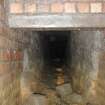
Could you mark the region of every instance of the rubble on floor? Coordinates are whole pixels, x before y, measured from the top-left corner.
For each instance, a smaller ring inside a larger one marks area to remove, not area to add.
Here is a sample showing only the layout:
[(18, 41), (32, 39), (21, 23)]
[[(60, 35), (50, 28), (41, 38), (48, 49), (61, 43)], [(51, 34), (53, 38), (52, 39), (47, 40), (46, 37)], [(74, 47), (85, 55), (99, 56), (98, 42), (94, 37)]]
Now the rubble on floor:
[(83, 97), (80, 95), (72, 91), (72, 87), (71, 87), (70, 83), (65, 83), (67, 84), (63, 84), (59, 86), (58, 87), (57, 85), (55, 90), (47, 89), (46, 87), (46, 94), (36, 93), (32, 94), (27, 101), (25, 105), (84, 105), (83, 102)]
[(29, 96), (28, 100), (26, 101), (24, 105), (47, 105), (46, 101), (47, 103), (46, 98), (46, 96), (38, 94), (35, 95), (33, 95)]

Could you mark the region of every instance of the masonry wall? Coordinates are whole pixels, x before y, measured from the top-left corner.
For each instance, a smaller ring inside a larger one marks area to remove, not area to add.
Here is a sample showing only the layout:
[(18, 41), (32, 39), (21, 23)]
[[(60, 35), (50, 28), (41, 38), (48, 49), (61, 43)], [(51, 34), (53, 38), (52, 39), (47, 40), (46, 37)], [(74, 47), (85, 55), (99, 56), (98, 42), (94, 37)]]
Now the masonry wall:
[(97, 77), (97, 79), (98, 80), (94, 81), (93, 86), (94, 92), (94, 96), (97, 103), (103, 105), (105, 104), (105, 98), (104, 100), (105, 94), (105, 31), (101, 31), (101, 40), (100, 53), (98, 57), (99, 58), (98, 61), (98, 65), (99, 69)]
[(96, 13), (105, 13), (105, 1), (101, 0), (42, 0), (44, 1), (40, 0), (17, 0), (19, 1), (13, 0), (9, 0), (10, 5), (9, 8), (11, 14), (27, 14), (25, 15), (29, 14), (32, 15), (43, 14), (41, 15), (46, 14), (65, 14), (63, 13), (67, 14), (84, 13), (93, 13), (91, 14)]
[[(0, 49), (0, 76), (1, 74), (0, 79), (0, 93), (1, 105), (3, 104), (5, 105), (9, 104), (7, 105), (18, 105), (20, 102), (20, 74), (22, 70), (22, 54), (23, 56), (22, 52), (21, 48), (20, 48), (18, 43), (20, 42), (16, 41), (15, 40), (15, 36), (14, 39), (12, 35), (13, 35), (17, 35), (16, 34), (14, 31), (11, 31), (9, 29), (7, 34), (4, 31), (3, 33), (0, 37), (0, 43), (1, 41), (0, 46), (1, 44)], [(3, 35), (7, 35), (8, 33), (9, 33), (9, 34), (9, 35), (10, 36), (5, 36)], [(12, 33), (10, 33), (8, 32), (11, 32), (12, 32)], [(15, 33), (13, 34), (13, 32)]]
[[(23, 30), (21, 30), (9, 29), (8, 25), (6, 20), (7, 20), (5, 8), (2, 0), (0, 2), (0, 37), (0, 105), (18, 105), (22, 102), (24, 103), (30, 94), (34, 92), (40, 92), (44, 89), (42, 88), (38, 88), (42, 86), (41, 84), (38, 84), (40, 80), (41, 76), (40, 72), (43, 64), (41, 55), (41, 51), (39, 47), (37, 47), (38, 43), (39, 43), (39, 39), (37, 34), (36, 32), (34, 36), (31, 32), (27, 33), (27, 31)], [(71, 61), (70, 66), (72, 74), (72, 82), (73, 90), (78, 93), (82, 95), (84, 99), (84, 103), (87, 103), (99, 105), (104, 105), (105, 103), (104, 99), (105, 93), (105, 83), (104, 56), (104, 38), (105, 34), (101, 31), (77, 31), (71, 33), (71, 51), (73, 52), (71, 56)], [(58, 14), (62, 15), (67, 14), (93, 14), (100, 13), (104, 14), (105, 12), (105, 1), (101, 0), (90, 0), (37, 0), (9, 0), (9, 2), (7, 1), (8, 6), (7, 10), (9, 10), (10, 14), (29, 15), (27, 16), (43, 14), (41, 15), (52, 14)], [(27, 77), (28, 79), (30, 81), (27, 81)], [(31, 80), (31, 85), (30, 83)]]
[[(101, 105), (99, 104), (105, 105), (103, 104), (102, 104), (104, 100), (103, 101), (99, 101), (103, 99), (102, 94), (105, 95), (103, 94), (105, 93), (101, 93), (102, 91), (104, 92), (104, 86), (103, 84), (104, 80), (104, 76), (102, 80), (102, 76), (99, 76), (100, 74), (103, 75), (104, 69), (103, 72), (100, 68), (100, 63), (105, 61), (102, 60), (101, 62), (99, 59), (99, 55), (103, 54), (102, 53), (100, 49), (101, 49), (101, 45), (102, 33), (101, 31), (85, 31), (81, 30), (83, 31), (77, 31), (71, 32), (71, 51), (73, 52), (70, 52), (71, 56), (70, 70), (72, 79), (72, 87), (75, 92), (82, 95), (83, 99), (83, 103), (93, 104), (96, 105)], [(98, 83), (102, 84), (103, 87), (99, 86)], [(98, 93), (98, 88), (100, 91), (100, 95)], [(101, 81), (103, 80), (103, 82)], [(101, 87), (101, 89), (99, 88)], [(97, 81), (99, 82), (96, 82)]]
[(17, 105), (21, 104), (21, 97), (20, 92), (21, 94), (20, 83), (20, 73), (22, 72), (23, 66), (22, 67), (23, 61), (23, 53), (22, 48), (28, 44), (28, 36), (26, 36), (24, 37), (23, 31), (9, 29), (7, 22), (6, 11), (6, 7), (4, 5), (3, 0), (0, 0), (0, 105)]
[(24, 33), (26, 34), (24, 35), (29, 35), (30, 37), (30, 44), (28, 46), (24, 47), (23, 51), (24, 55), (23, 64), (23, 72), (21, 74), (21, 92), (22, 100), (22, 104), (27, 104), (27, 102), (31, 95), (35, 93), (39, 93), (43, 92), (43, 86), (41, 84), (41, 74), (43, 66), (43, 58), (41, 50), (40, 37), (38, 33), (39, 32), (29, 31)]

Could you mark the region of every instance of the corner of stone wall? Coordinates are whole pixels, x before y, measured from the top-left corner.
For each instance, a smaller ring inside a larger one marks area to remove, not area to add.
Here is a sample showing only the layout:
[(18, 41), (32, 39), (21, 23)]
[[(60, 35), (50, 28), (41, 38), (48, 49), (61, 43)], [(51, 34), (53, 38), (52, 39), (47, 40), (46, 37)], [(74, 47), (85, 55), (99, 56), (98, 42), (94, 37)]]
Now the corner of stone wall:
[(44, 90), (40, 88), (43, 86), (40, 86), (41, 80), (41, 73), (43, 66), (43, 60), (41, 52), (39, 35), (38, 32), (28, 31), (29, 32), (25, 32), (25, 35), (29, 34), (28, 35), (30, 36), (29, 41), (29, 45), (25, 47), (24, 46), (24, 50), (23, 53), (24, 51), (23, 64), (23, 71), (21, 75), (21, 87), (22, 103), (24, 104), (26, 102), (30, 95), (32, 95), (34, 93), (39, 93), (37, 92), (41, 93), (39, 92)]
[(4, 7), (4, 1), (2, 0), (0, 2), (0, 33), (0, 105), (20, 105), (21, 103), (21, 93), (20, 82), (20, 78), (23, 67), (22, 63), (23, 59), (23, 50), (22, 52), (23, 45), (26, 41), (23, 40), (23, 32), (18, 30), (12, 29), (9, 28), (7, 22), (6, 11), (6, 7)]
[(71, 61), (72, 61), (71, 64), (72, 78), (72, 82), (73, 90), (79, 94), (81, 94), (83, 96), (84, 100), (84, 102), (89, 103), (97, 103), (96, 96), (99, 96), (95, 93), (96, 89), (95, 91), (96, 82), (98, 78), (99, 68), (99, 58), (101, 43), (101, 31), (88, 31), (90, 30), (85, 31), (81, 30), (83, 31), (76, 31), (72, 32), (71, 41), (71, 51), (73, 52), (71, 56), (72, 56)]

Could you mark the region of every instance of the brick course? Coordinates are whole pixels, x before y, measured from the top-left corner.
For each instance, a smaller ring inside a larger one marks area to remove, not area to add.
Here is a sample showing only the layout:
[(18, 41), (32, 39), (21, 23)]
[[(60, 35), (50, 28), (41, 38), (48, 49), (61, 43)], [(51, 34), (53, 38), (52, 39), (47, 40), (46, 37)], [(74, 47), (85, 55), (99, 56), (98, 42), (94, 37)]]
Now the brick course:
[[(44, 1), (39, 0), (35, 1), (37, 0), (25, 1), (25, 3), (22, 3), (22, 1), (16, 1), (15, 3), (15, 0), (14, 1), (13, 3), (13, 1), (11, 2), (10, 7), (10, 13), (18, 14), (27, 13), (27, 12), (31, 14), (34, 13), (34, 14), (43, 13), (47, 13), (49, 14), (54, 13), (58, 14), (58, 13), (62, 14), (61, 13), (65, 14), (63, 13), (79, 13), (77, 12), (82, 13), (103, 13), (105, 12), (104, 7), (105, 9), (105, 6), (101, 4), (105, 4), (105, 1), (101, 0), (100, 1), (96, 0), (84, 0), (86, 1), (82, 0), (69, 0), (71, 1), (65, 0), (42, 0)], [(73, 5), (76, 4), (75, 6)], [(27, 8), (24, 8), (25, 7)]]
[(54, 13), (62, 13), (63, 11), (63, 7), (62, 3), (52, 3), (51, 6), (51, 12)]
[(101, 13), (102, 11), (102, 3), (91, 3), (91, 13)]

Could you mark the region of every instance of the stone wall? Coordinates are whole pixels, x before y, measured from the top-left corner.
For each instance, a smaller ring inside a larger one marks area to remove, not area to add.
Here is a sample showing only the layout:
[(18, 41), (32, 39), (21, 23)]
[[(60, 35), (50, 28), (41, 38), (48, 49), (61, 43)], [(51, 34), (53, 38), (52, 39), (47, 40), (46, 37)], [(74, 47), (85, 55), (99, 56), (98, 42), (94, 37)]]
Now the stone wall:
[[(69, 54), (71, 54), (71, 62), (70, 67), (71, 69), (70, 74), (72, 78), (72, 87), (75, 92), (82, 95), (83, 97), (84, 103), (88, 103), (93, 104), (100, 105), (99, 100), (102, 98), (98, 95), (100, 94), (96, 94), (96, 88), (97, 86), (97, 90), (99, 86), (100, 89), (100, 86), (96, 85), (96, 81), (98, 80), (100, 84), (101, 82), (101, 80), (99, 81), (98, 75), (99, 75), (100, 70), (99, 65), (100, 61), (99, 60), (99, 56), (101, 53), (100, 49), (101, 47), (101, 40), (102, 32), (100, 31), (73, 31), (75, 32), (71, 32), (71, 51), (73, 51)], [(104, 88), (100, 91), (102, 92), (102, 91)], [(100, 80), (101, 78), (102, 78), (101, 76)], [(97, 100), (96, 98), (97, 96)]]
[(98, 70), (97, 81), (96, 79), (92, 85), (93, 89), (94, 89), (93, 96), (95, 97), (95, 101), (99, 104), (104, 105), (105, 103), (105, 98), (104, 100), (105, 94), (105, 31), (103, 31), (105, 30), (101, 31), (101, 41), (100, 52), (98, 58), (98, 64), (99, 72)]
[(9, 29), (7, 22), (6, 12), (6, 8), (3, 2), (3, 0), (0, 0), (0, 105), (17, 105), (21, 104), (21, 97), (20, 92), (21, 94), (20, 83), (20, 75), (22, 71), (23, 67), (22, 65), (23, 63), (23, 53), (22, 49), (28, 44), (28, 36), (24, 36), (24, 31), (12, 29)]
[[(20, 101), (19, 102), (20, 98), (20, 74), (22, 70), (22, 59), (23, 55), (21, 47), (22, 47), (21, 42), (20, 44), (16, 38), (21, 35), (21, 33), (17, 32), (16, 32), (13, 30), (6, 29), (6, 30), (1, 33), (0, 38), (0, 99), (1, 105), (18, 105)], [(17, 37), (14, 37), (15, 34)], [(8, 32), (5, 32), (6, 31)]]
[[(42, 84), (41, 83), (41, 72), (43, 65), (43, 58), (41, 52), (40, 44), (40, 40), (37, 32), (33, 32), (31, 31), (27, 32), (26, 30), (10, 29), (8, 26), (6, 14), (6, 7), (4, 5), (3, 0), (0, 0), (0, 105), (21, 105), (21, 100), (23, 104), (32, 93), (43, 93), (44, 89), (44, 85)], [(72, 52), (70, 55), (71, 63), (69, 62), (72, 81), (71, 82), (74, 93), (75, 92), (82, 95), (84, 99), (84, 103), (88, 103), (98, 105), (104, 105), (105, 103), (104, 99), (105, 95), (105, 72), (104, 67), (105, 69), (104, 62), (105, 58), (104, 55), (105, 35), (104, 31), (100, 31), (96, 30), (98, 31), (75, 31), (71, 32), (70, 48)], [(34, 0), (21, 0), (10, 0), (10, 5), (9, 9), (11, 14), (25, 14), (28, 16), (29, 14), (33, 15), (42, 14), (70, 14), (85, 13), (83, 14), (104, 13), (105, 11), (105, 3), (103, 0), (97, 1), (91, 0), (79, 0), (81, 1), (75, 0), (70, 0), (72, 1), (64, 0), (48, 0), (50, 1), (42, 0), (44, 1), (37, 0), (37, 2)]]
[(30, 37), (30, 44), (28, 46), (24, 47), (23, 51), (24, 51), (23, 67), (23, 71), (21, 75), (21, 90), (22, 100), (22, 104), (27, 104), (26, 102), (31, 96), (31, 95), (43, 92), (43, 85), (41, 85), (41, 74), (43, 66), (43, 59), (41, 49), (40, 39), (40, 35), (37, 33), (39, 32), (29, 31), (24, 33), (26, 34), (24, 35), (29, 35)]
[(40, 74), (43, 63), (40, 47), (40, 40), (38, 35), (37, 32), (28, 31), (25, 29), (10, 29), (8, 25), (8, 16), (7, 9), (8, 11), (7, 5), (4, 5), (4, 2), (1, 0), (0, 3), (0, 11), (1, 9), (0, 16), (0, 105), (20, 105), (26, 101), (25, 99), (30, 95), (28, 92), (32, 93), (40, 91), (44, 91), (43, 90), (38, 83), (39, 83), (41, 76), (41, 74)]
[[(40, 43), (38, 35), (35, 31), (35, 33), (31, 31), (27, 32), (26, 30), (10, 29), (7, 24), (2, 24), (2, 26), (0, 36), (0, 105), (20, 105), (26, 101), (25, 99), (34, 92), (43, 91), (43, 89), (41, 89), (38, 83), (39, 83), (41, 76), (40, 72), (43, 65), (43, 62), (40, 49)], [(5, 19), (4, 21), (6, 21)]]

